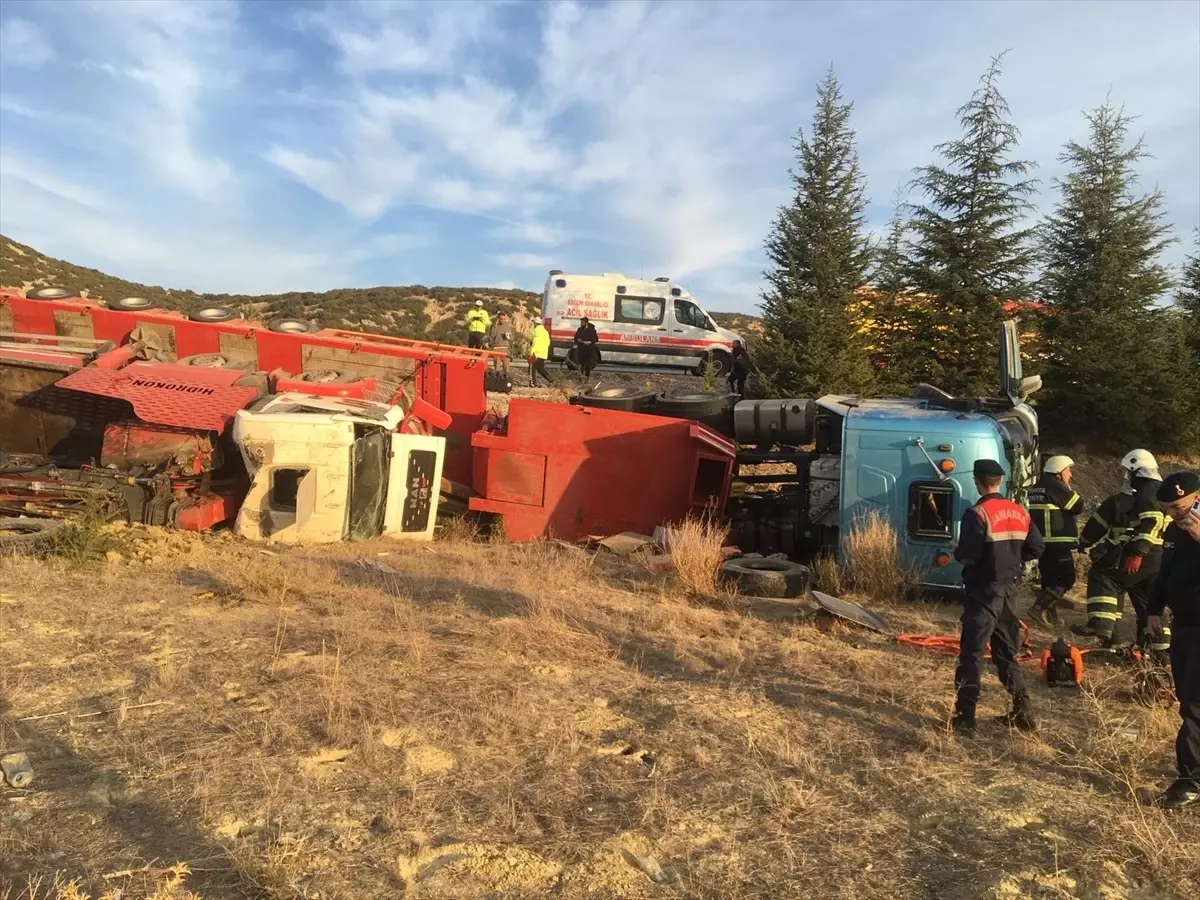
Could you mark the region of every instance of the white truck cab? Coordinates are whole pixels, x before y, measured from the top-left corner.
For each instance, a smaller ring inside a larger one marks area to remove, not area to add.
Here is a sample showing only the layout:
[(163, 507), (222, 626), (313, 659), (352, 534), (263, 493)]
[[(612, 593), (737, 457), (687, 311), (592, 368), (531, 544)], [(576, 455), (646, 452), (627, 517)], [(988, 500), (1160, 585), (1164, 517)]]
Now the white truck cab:
[(399, 406), (362, 400), (286, 393), (270, 396), (235, 414), (232, 437), (241, 453), (252, 482), (235, 522), (235, 532), (248, 539), (277, 542), (333, 542), (348, 539), (368, 539), (378, 535), (432, 541), (439, 497), (445, 438), (397, 432), (406, 412)]
[(699, 372), (710, 355), (717, 374), (725, 375), (731, 370), (733, 341), (745, 339), (717, 325), (683, 287), (664, 277), (652, 280), (632, 279), (620, 274), (572, 275), (551, 269), (543, 294), (542, 319), (551, 337), (551, 359), (563, 360), (572, 347), (574, 335), (582, 317), (587, 317), (596, 328), (603, 363), (680, 367)]

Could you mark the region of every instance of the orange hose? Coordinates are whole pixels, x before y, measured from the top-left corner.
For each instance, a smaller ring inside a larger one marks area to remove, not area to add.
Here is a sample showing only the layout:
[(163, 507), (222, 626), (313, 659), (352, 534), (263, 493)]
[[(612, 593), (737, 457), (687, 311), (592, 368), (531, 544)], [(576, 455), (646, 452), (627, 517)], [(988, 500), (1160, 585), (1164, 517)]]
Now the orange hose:
[[(897, 643), (917, 649), (949, 656), (959, 656), (961, 647), (960, 638), (952, 635), (934, 635), (900, 634), (895, 639)], [(1040, 658), (1034, 656), (1029, 639), (1029, 628), (1023, 621), (1019, 621), (1021, 632), (1021, 650), (1017, 657), (1018, 663), (1040, 663)], [(990, 643), (984, 651), (990, 660)]]

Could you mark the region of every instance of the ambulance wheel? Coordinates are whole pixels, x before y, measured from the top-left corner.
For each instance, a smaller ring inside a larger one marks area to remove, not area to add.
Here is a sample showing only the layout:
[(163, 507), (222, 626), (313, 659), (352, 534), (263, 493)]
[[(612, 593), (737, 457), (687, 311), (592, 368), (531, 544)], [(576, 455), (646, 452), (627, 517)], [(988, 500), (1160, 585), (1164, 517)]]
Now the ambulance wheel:
[(752, 596), (775, 598), (790, 598), (804, 595), (810, 589), (812, 574), (809, 568), (787, 560), (766, 558), (739, 558), (725, 561), (719, 570), (722, 578), (736, 585), (740, 593)]
[(356, 382), (363, 379), (356, 373), (330, 369), (322, 369), (304, 372), (299, 376), (299, 380), (304, 382), (326, 384), (344, 384)]
[(155, 309), (159, 308), (159, 304), (155, 301), (147, 298), (137, 297), (126, 297), (107, 303), (108, 308), (117, 311), (131, 311), (136, 312)]
[(312, 324), (303, 320), (286, 317), (280, 317), (268, 321), (267, 326), (268, 330), (273, 332), (282, 333), (302, 334), (311, 333), (316, 330)]
[[(724, 351), (714, 351), (711, 355), (713, 373), (717, 376), (722, 378), (727, 377), (732, 370), (732, 356), (728, 353)], [(700, 363), (694, 371), (699, 376), (703, 376), (708, 357), (701, 359)]]
[(225, 356), (218, 354), (197, 354), (183, 357), (177, 360), (177, 365), (211, 368), (226, 368), (230, 367), (230, 360)]
[(237, 311), (227, 307), (215, 306), (205, 306), (195, 310), (188, 315), (189, 320), (198, 322), (213, 323), (225, 322), (240, 318)]
[(25, 295), (27, 299), (44, 300), (54, 300), (75, 298), (79, 296), (79, 292), (73, 288), (62, 286), (49, 286), (51, 287), (33, 288), (27, 291)]
[(654, 391), (629, 387), (612, 387), (608, 388), (594, 388), (586, 390), (572, 399), (574, 405), (634, 412), (648, 412), (653, 409), (656, 401), (656, 395)]

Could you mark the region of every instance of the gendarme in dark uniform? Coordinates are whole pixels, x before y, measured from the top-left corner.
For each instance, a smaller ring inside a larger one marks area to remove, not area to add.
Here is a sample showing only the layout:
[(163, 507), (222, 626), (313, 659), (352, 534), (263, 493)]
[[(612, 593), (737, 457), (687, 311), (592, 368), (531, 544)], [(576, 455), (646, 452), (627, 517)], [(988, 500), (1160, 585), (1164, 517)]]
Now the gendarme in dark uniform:
[(1000, 723), (1027, 731), (1036, 730), (1027, 692), (1017, 659), (1021, 641), (1016, 601), (1024, 561), (1035, 559), (1043, 553), (1044, 543), (1023, 506), (1007, 499), (999, 492), (1005, 472), (996, 460), (976, 460), (973, 471), (980, 500), (963, 515), (955, 558), (962, 563), (965, 592), (959, 660), (955, 675), (956, 701), (953, 728), (960, 732), (974, 732), (976, 707), (979, 699), (983, 658), (989, 644), (999, 678), (1014, 700), (1011, 712), (999, 718)]
[(1171, 611), (1170, 661), (1182, 722), (1176, 741), (1177, 780), (1158, 800), (1159, 805), (1173, 810), (1200, 802), (1200, 519), (1195, 519), (1190, 510), (1200, 497), (1200, 476), (1191, 472), (1180, 472), (1165, 478), (1155, 495), (1172, 522), (1165, 530), (1161, 565), (1149, 599), (1150, 626), (1161, 633), (1162, 624), (1159, 619), (1167, 608)]

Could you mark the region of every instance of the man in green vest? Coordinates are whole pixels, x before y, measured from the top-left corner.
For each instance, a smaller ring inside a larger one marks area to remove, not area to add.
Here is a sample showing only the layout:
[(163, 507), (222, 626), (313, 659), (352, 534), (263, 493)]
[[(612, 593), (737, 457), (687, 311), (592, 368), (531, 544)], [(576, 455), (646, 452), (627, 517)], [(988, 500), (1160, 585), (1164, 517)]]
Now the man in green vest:
[(475, 300), (475, 307), (468, 312), (465, 318), (468, 332), (468, 347), (474, 349), (482, 349), (485, 337), (491, 324), (489, 315), (483, 307), (483, 300)]

